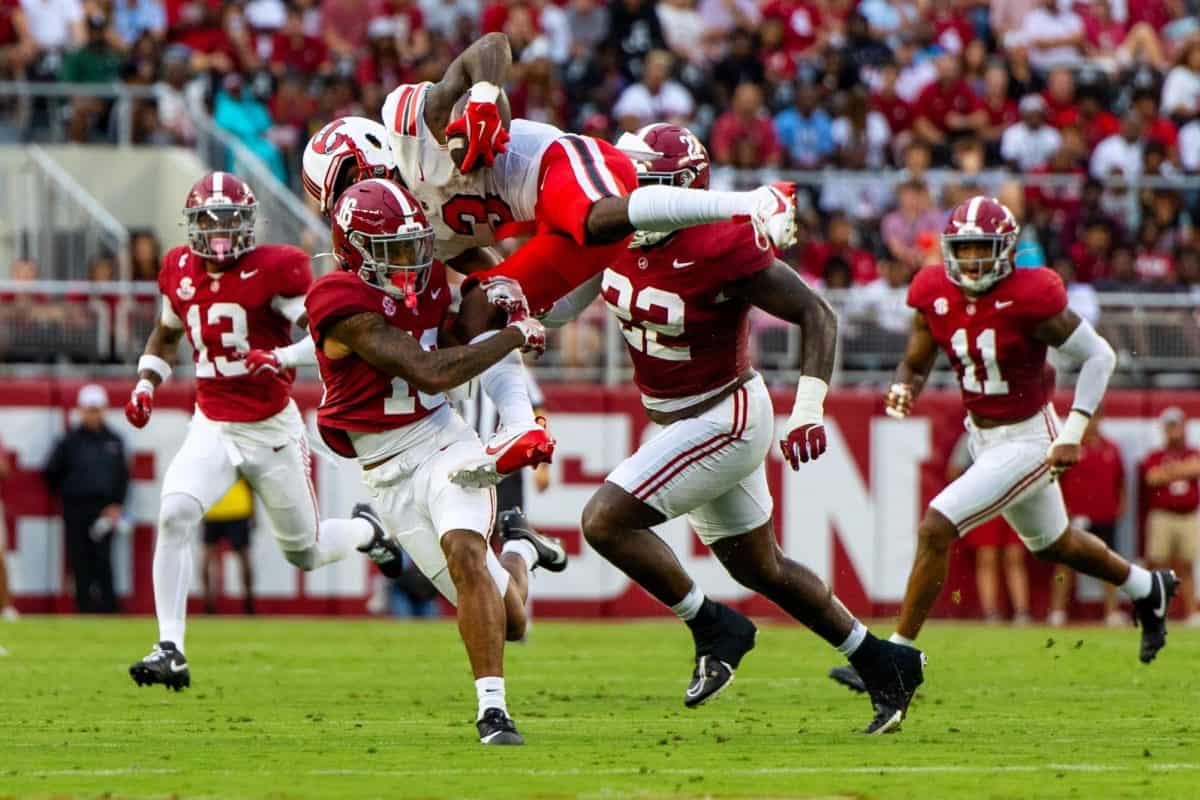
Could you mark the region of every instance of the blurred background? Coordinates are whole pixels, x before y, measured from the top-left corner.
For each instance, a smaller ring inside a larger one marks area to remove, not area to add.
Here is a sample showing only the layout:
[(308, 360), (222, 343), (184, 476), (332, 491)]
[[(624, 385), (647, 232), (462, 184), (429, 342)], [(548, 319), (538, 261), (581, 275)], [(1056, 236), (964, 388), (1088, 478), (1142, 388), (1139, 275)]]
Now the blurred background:
[[(788, 551), (814, 564), (860, 611), (884, 613), (899, 601), (919, 508), (944, 482), (962, 417), (945, 362), (934, 379), (951, 393), (931, 396), (918, 419), (890, 428), (876, 400), (903, 348), (910, 317), (903, 298), (915, 269), (941, 260), (937, 238), (950, 208), (974, 193), (995, 194), (1023, 224), (1017, 266), (1054, 268), (1067, 284), (1072, 306), (1112, 342), (1120, 358), (1103, 432), (1119, 444), (1126, 490), (1114, 536), (1127, 555), (1142, 556), (1147, 498), (1138, 465), (1167, 441), (1161, 411), (1178, 407), (1187, 439), (1200, 433), (1190, 420), (1200, 415), (1200, 243), (1193, 224), (1200, 209), (1200, 20), (1196, 0), (614, 0), (248, 0), (0, 0), (0, 435), (10, 469), (3, 483), (11, 602), (32, 610), (74, 610), (78, 589), (61, 540), (60, 502), (42, 475), (58, 437), (75, 424), (80, 386), (98, 380), (109, 396), (107, 424), (124, 441), (131, 478), (112, 546), (116, 601), (124, 610), (149, 611), (149, 565), (159, 476), (178, 442), (190, 408), (189, 367), (178, 370), (149, 429), (134, 433), (120, 415), (137, 358), (156, 317), (159, 254), (182, 240), (180, 208), (188, 185), (208, 169), (228, 169), (248, 180), (261, 202), (259, 241), (296, 243), (315, 255), (327, 249), (327, 230), (300, 192), (299, 158), (309, 134), (336, 115), (375, 115), (395, 84), (439, 79), (451, 59), (482, 32), (503, 31), (512, 43), (515, 62), (507, 88), (514, 114), (613, 141), (619, 133), (662, 119), (689, 126), (710, 147), (714, 188), (747, 188), (780, 178), (797, 181), (801, 237), (784, 258), (842, 312), (837, 387), (829, 405), (841, 454), (795, 478), (770, 467), (781, 534)], [(655, 609), (578, 541), (577, 512), (608, 468), (633, 448), (644, 431), (620, 334), (599, 304), (555, 335), (550, 352), (529, 367), (543, 388), (561, 452), (549, 475), (528, 480), (525, 502), (535, 523), (564, 535), (579, 556), (573, 578), (534, 587), (546, 613), (649, 613)], [(362, 565), (302, 579), (273, 552), (269, 536), (252, 535), (249, 563), (227, 545), (204, 561), (208, 608), (218, 611), (271, 610), (360, 613), (372, 588)], [(1017, 617), (1048, 614), (1050, 576), (1033, 569), (1031, 597), (994, 601), (976, 586), (974, 550), (963, 547), (955, 568), (963, 592), (944, 593), (942, 613)], [(761, 314), (751, 320), (754, 355), (786, 409), (799, 349), (798, 331)], [(326, 514), (353, 500), (356, 471), (323, 459), (317, 471)], [(665, 533), (728, 598), (739, 596), (684, 527)], [(1099, 590), (1085, 582), (1074, 590), (1084, 617), (1104, 614)], [(321, 390), (303, 373), (297, 399), (310, 415)]]

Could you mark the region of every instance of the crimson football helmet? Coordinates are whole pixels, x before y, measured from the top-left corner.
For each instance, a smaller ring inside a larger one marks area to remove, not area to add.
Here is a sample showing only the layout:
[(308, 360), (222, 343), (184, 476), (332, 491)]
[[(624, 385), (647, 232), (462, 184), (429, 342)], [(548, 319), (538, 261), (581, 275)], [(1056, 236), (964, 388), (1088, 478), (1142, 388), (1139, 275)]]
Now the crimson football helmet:
[(395, 182), (384, 179), (370, 179), (353, 184), (342, 193), (334, 207), (332, 231), (334, 254), (342, 269), (355, 272), (369, 285), (403, 299), (407, 307), (413, 308), (428, 283), (434, 255), (434, 231), (419, 203), (407, 190)]
[(635, 133), (625, 133), (617, 140), (616, 147), (626, 153), (634, 162), (637, 170), (639, 185), (665, 185), (689, 188), (704, 189), (708, 187), (710, 158), (706, 149), (697, 137), (687, 128), (667, 123), (656, 123), (641, 128)]
[(392, 178), (395, 170), (394, 158), (389, 145), (387, 129), (379, 122), (363, 117), (342, 117), (327, 124), (308, 140), (302, 159), (302, 182), (306, 191), (317, 203), (322, 214), (329, 216), (341, 191), (353, 183), (370, 178)]
[[(946, 272), (951, 281), (962, 288), (975, 292), (985, 292), (1014, 271), (1012, 257), (1017, 243), (1020, 227), (1011, 211), (994, 197), (975, 196), (955, 208), (941, 236), (941, 245)], [(961, 254), (967, 245), (975, 245), (983, 243), (990, 248), (986, 255), (965, 256)]]
[(206, 175), (194, 184), (189, 191), (184, 209), (190, 251), (199, 257), (220, 263), (231, 262), (255, 248), (255, 228), (257, 201), (253, 192), (245, 182), (230, 173), (218, 171)]

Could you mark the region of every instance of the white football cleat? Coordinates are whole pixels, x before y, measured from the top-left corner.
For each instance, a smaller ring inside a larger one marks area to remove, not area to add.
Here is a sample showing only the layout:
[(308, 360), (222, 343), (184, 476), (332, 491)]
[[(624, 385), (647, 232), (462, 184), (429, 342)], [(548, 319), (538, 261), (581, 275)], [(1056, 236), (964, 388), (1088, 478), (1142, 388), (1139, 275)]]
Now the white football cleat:
[(10, 605), (0, 610), (0, 617), (7, 622), (15, 622), (20, 619), (20, 615), (16, 608)]
[(470, 488), (479, 488), (496, 485), (509, 475), (524, 467), (531, 467), (544, 463), (550, 463), (556, 443), (545, 429), (545, 418), (539, 417), (534, 423), (517, 426), (501, 426), (486, 444), (484, 457), (463, 464), (451, 473), (450, 480), (456, 484)]
[(777, 249), (785, 250), (795, 245), (798, 237), (795, 197), (795, 184), (790, 182), (778, 182), (755, 189), (753, 193), (760, 196), (751, 220), (761, 247), (766, 240)]

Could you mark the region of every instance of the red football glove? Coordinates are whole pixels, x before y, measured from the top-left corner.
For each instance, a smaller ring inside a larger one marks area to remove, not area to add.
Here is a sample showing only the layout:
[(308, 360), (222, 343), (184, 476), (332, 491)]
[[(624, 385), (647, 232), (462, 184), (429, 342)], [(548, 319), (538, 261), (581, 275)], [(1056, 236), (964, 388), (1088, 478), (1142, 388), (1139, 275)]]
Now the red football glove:
[(522, 288), (516, 280), (503, 276), (494, 276), (480, 281), (480, 286), (484, 291), (489, 302), (507, 313), (510, 320), (529, 316), (530, 310)]
[(539, 356), (544, 353), (547, 345), (545, 329), (539, 321), (530, 317), (522, 317), (509, 323), (509, 327), (514, 327), (522, 333), (525, 339), (525, 343), (521, 348), (521, 352), (532, 352)]
[(277, 356), (274, 351), (253, 349), (245, 354), (244, 359), (246, 367), (251, 375), (279, 374), (283, 368)]
[(786, 439), (780, 441), (780, 445), (783, 456), (794, 471), (798, 470), (801, 463), (818, 459), (826, 450), (827, 445), (826, 434), (823, 424), (810, 422), (790, 431)]
[(153, 405), (153, 390), (148, 381), (142, 379), (135, 387), (125, 408), (125, 415), (130, 424), (139, 429), (146, 426), (151, 416)]
[[(459, 168), (464, 175), (481, 166), (492, 167), (498, 154), (506, 152), (510, 134), (503, 126), (496, 100), (475, 99), (477, 92), (473, 86), (472, 98), (467, 104), (462, 117), (451, 121), (444, 131), (446, 138), (462, 134), (468, 141), (467, 151)], [(489, 96), (494, 93), (486, 90), (479, 92), (480, 98)]]

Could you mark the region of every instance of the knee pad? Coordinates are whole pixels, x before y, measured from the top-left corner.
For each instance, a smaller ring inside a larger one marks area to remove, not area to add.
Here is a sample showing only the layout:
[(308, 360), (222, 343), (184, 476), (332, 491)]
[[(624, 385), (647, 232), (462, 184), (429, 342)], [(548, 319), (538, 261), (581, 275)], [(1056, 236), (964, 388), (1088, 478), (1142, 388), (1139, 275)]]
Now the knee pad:
[(189, 495), (181, 493), (175, 493), (162, 496), (158, 524), (159, 536), (186, 543), (191, 541), (203, 520), (203, 509), (199, 501)]

